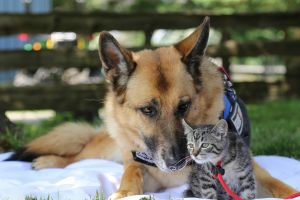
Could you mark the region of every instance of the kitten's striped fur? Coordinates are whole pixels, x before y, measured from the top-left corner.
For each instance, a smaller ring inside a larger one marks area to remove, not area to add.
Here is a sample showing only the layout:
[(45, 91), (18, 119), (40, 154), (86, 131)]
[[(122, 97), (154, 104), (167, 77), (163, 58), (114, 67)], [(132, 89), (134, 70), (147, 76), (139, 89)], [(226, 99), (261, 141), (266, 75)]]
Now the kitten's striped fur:
[(188, 196), (192, 196), (200, 198), (217, 199), (227, 200), (228, 199), (232, 199), (225, 191), (220, 184), (218, 180), (214, 179), (211, 172), (212, 168), (218, 161), (222, 160), (222, 166), (225, 170), (224, 180), (231, 189), (235, 193), (245, 200), (255, 199), (256, 193), (256, 186), (253, 171), (250, 152), (248, 147), (240, 137), (235, 133), (228, 130), (228, 126), (226, 120), (221, 120), (215, 125), (203, 125), (192, 128), (187, 123), (183, 122), (185, 129), (185, 133), (187, 137), (188, 147), (191, 157), (196, 163), (193, 168), (189, 178), (189, 189), (186, 194)]

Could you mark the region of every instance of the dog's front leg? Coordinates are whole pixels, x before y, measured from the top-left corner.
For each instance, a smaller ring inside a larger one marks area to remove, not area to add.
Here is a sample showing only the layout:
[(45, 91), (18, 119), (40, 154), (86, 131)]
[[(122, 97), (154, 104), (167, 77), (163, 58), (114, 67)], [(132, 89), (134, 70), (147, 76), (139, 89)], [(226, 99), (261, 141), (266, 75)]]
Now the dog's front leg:
[(125, 159), (124, 166), (124, 173), (122, 177), (120, 187), (117, 192), (113, 193), (109, 198), (111, 200), (115, 200), (119, 199), (123, 197), (134, 195), (138, 195), (143, 193), (143, 177), (144, 167), (140, 164), (132, 160), (131, 153), (130, 155), (130, 159), (127, 155), (126, 157), (129, 159)]

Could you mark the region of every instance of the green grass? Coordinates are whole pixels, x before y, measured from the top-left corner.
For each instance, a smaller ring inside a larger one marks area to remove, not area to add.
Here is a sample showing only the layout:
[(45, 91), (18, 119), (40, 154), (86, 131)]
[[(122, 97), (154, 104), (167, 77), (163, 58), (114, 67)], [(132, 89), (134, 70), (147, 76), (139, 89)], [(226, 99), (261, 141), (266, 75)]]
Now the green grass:
[[(257, 104), (249, 104), (248, 109), (252, 125), (252, 135), (251, 148), (254, 155), (280, 155), (294, 157), (300, 160), (300, 99), (287, 99), (285, 100), (279, 100)], [(24, 134), (17, 136), (8, 132), (6, 134), (0, 135), (0, 140), (6, 140), (9, 144), (10, 148), (4, 150), (14, 150), (36, 137), (48, 131), (53, 127), (65, 121), (73, 121), (74, 119), (71, 114), (60, 114), (52, 119), (44, 121), (39, 124), (31, 125), (33, 124), (20, 124), (21, 128), (23, 128)], [(96, 121), (92, 124), (99, 124), (101, 121)]]
[[(42, 135), (49, 131), (54, 127), (64, 122), (73, 121), (85, 121), (82, 119), (75, 119), (72, 113), (67, 113), (67, 112), (62, 114), (62, 113), (58, 114), (54, 117), (48, 120), (45, 120), (37, 124), (19, 123), (17, 123), (21, 130), (21, 134), (16, 135), (8, 131), (1, 135), (0, 133), (0, 152), (3, 151), (8, 151), (15, 150), (21, 147), (25, 144), (37, 137)], [(91, 123), (94, 125), (98, 125), (102, 122), (98, 119), (99, 120), (95, 120)], [(1, 147), (1, 144), (5, 144), (5, 145)]]
[(49, 194), (47, 197), (43, 198), (41, 197), (39, 198), (32, 195), (29, 196), (27, 196), (26, 195), (25, 200), (53, 200), (52, 196), (51, 198)]
[(252, 124), (252, 135), (251, 148), (254, 155), (280, 155), (292, 157), (300, 159), (300, 101), (299, 99), (291, 99), (289, 100), (279, 100), (271, 102), (261, 103), (263, 104), (248, 105), (248, 109), (250, 117)]
[[(105, 200), (105, 198), (103, 192), (96, 191), (96, 192), (95, 196), (90, 196), (89, 199), (83, 199), (86, 200)], [(25, 200), (53, 200), (53, 198), (49, 195), (46, 197), (39, 197), (39, 198), (35, 196), (29, 195), (31, 196), (27, 196), (26, 195)], [(58, 200), (60, 200), (59, 193), (57, 199)]]

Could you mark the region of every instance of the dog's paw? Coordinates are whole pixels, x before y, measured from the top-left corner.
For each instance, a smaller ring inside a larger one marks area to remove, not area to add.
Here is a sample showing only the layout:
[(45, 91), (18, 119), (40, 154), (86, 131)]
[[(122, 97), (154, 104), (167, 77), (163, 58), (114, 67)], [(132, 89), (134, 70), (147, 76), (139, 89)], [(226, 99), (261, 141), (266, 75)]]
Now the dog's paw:
[(111, 200), (118, 200), (124, 197), (130, 196), (132, 195), (136, 195), (136, 194), (130, 191), (126, 190), (120, 190), (116, 192), (111, 195), (108, 199)]
[(66, 160), (65, 162), (64, 158), (57, 156), (50, 155), (46, 156), (42, 156), (37, 158), (33, 160), (32, 165), (32, 169), (37, 170), (48, 168), (61, 168), (66, 166)]

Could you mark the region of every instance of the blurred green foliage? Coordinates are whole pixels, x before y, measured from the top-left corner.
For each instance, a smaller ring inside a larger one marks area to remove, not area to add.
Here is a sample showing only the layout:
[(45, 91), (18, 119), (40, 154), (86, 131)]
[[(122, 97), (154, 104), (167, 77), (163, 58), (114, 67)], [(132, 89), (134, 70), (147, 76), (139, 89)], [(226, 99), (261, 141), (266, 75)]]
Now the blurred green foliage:
[(53, 4), (55, 9), (64, 10), (95, 10), (110, 11), (127, 12), (131, 11), (146, 12), (155, 12), (153, 11), (164, 12), (188, 11), (201, 12), (228, 13), (255, 12), (272, 12), (279, 11), (283, 12), (288, 11), (295, 11), (300, 9), (300, 0), (121, 0), (123, 1), (115, 0), (65, 0), (63, 1), (59, 0), (53, 0)]
[[(53, 0), (54, 10), (93, 12), (93, 11), (116, 12), (174, 12), (226, 14), (239, 13), (280, 12), (291, 12), (300, 10), (300, 0), (121, 0), (67, 0), (63, 1), (59, 0)], [(281, 41), (285, 39), (299, 39), (300, 35), (300, 31), (299, 28), (291, 27), (284, 30), (280, 30), (272, 28), (248, 29), (244, 29), (232, 27), (228, 27), (222, 32), (226, 31), (230, 39), (237, 42), (269, 40), (272, 41)], [(128, 32), (116, 32), (118, 40), (125, 46), (130, 47), (144, 46), (145, 36), (141, 33), (132, 31), (129, 35)], [(256, 64), (280, 64), (284, 63), (284, 58), (278, 57), (268, 57), (263, 57), (250, 58), (248, 57), (242, 58), (231, 58), (232, 63), (247, 64), (247, 63)], [(156, 46), (172, 44), (172, 43), (176, 42), (187, 35), (185, 31), (166, 30), (159, 40), (152, 40), (152, 45)], [(210, 36), (210, 44), (218, 44), (222, 37), (220, 30), (212, 29)], [(91, 46), (96, 50), (98, 42), (94, 42)]]
[[(53, 0), (54, 10), (81, 11), (91, 12), (95, 11), (116, 12), (185, 12), (204, 13), (227, 14), (248, 12), (252, 13), (259, 12), (291, 12), (300, 10), (300, 0), (121, 0), (67, 0), (63, 1), (57, 0)], [(232, 27), (229, 27), (225, 30), (228, 34), (230, 39), (237, 42), (269, 40), (272, 41), (281, 41), (285, 39), (296, 39), (300, 37), (300, 31), (296, 28), (288, 28), (284, 30), (280, 30), (272, 28), (248, 29), (244, 29)], [(144, 33), (134, 32), (129, 33), (127, 32), (116, 32), (118, 40), (126, 47), (132, 47), (143, 46), (145, 39)], [(248, 64), (281, 64), (285, 62), (284, 58), (278, 57), (257, 57), (231, 58), (231, 63)], [(152, 46), (168, 45), (176, 42), (187, 35), (186, 31), (166, 30), (158, 40), (152, 40)], [(212, 29), (210, 36), (210, 44), (218, 44), (222, 37), (220, 30)], [(97, 42), (94, 42), (93, 49), (97, 48)]]
[(251, 41), (264, 40), (268, 40), (277, 41), (282, 40), (285, 38), (285, 34), (283, 30), (279, 30), (272, 28), (268, 28), (264, 29), (260, 29), (242, 30), (231, 30), (230, 33), (231, 38), (233, 39), (237, 42), (242, 42), (246, 40)]

